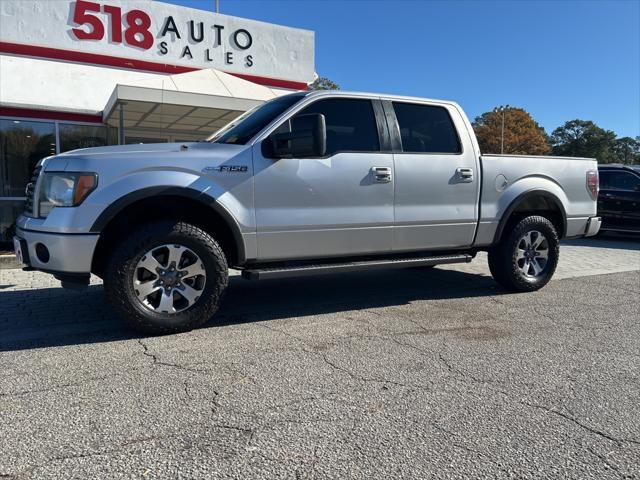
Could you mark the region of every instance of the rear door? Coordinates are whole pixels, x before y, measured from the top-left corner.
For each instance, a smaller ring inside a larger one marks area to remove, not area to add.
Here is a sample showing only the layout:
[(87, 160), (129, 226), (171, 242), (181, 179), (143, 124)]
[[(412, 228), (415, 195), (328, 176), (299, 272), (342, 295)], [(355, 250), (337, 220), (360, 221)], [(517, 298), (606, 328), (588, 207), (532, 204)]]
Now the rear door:
[(395, 222), (393, 247), (395, 251), (413, 251), (429, 249), (470, 246), (473, 242), (478, 216), (477, 208), (480, 179), (478, 168), (478, 159), (468, 139), (460, 136), (466, 133), (466, 127), (458, 111), (447, 105), (393, 101), (384, 101), (384, 108), (391, 122), (391, 135), (399, 141), (394, 145), (395, 183)]
[(603, 226), (615, 228), (623, 230), (627, 229), (634, 230), (640, 229), (640, 176), (628, 171), (622, 170), (604, 170), (600, 172), (600, 191), (598, 201), (598, 212), (603, 218)]
[[(296, 115), (319, 113), (325, 116), (327, 136), (327, 152), (323, 158), (266, 158), (263, 154), (260, 142), (255, 145), (253, 153), (255, 173), (254, 178), (258, 255), (259, 260), (271, 260), (328, 257), (390, 252), (392, 247), (393, 223), (393, 157), (391, 152), (381, 152), (381, 139), (386, 133), (383, 116), (374, 114), (376, 108), (381, 112), (382, 108), (375, 99), (340, 97), (321, 97), (301, 109)], [(291, 128), (291, 122), (285, 121), (277, 130)]]
[(602, 219), (603, 223), (603, 227), (612, 227), (617, 225), (618, 221), (617, 217), (619, 213), (615, 207), (615, 202), (614, 193), (610, 187), (611, 178), (611, 174), (616, 173), (609, 170), (599, 170), (599, 189), (597, 205), (597, 213)]

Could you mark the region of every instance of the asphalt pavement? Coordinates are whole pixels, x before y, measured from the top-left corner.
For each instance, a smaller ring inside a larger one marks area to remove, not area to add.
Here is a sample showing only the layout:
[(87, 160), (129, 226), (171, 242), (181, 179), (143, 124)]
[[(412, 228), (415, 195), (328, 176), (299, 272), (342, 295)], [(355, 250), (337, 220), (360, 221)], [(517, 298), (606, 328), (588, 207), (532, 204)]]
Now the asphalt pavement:
[[(558, 278), (538, 293), (506, 294), (487, 275), (483, 261), (471, 267), (365, 273), (251, 283), (234, 276), (217, 321), (190, 333), (152, 338), (139, 337), (124, 329), (107, 305), (99, 282), (83, 292), (64, 291), (46, 274), (0, 270), (0, 478), (335, 478), (400, 479), (451, 478), (640, 478), (640, 250), (637, 243), (567, 245)], [(592, 270), (620, 272), (594, 275), (584, 269), (572, 273), (575, 258), (587, 258), (580, 252), (619, 258), (619, 262), (593, 260)]]

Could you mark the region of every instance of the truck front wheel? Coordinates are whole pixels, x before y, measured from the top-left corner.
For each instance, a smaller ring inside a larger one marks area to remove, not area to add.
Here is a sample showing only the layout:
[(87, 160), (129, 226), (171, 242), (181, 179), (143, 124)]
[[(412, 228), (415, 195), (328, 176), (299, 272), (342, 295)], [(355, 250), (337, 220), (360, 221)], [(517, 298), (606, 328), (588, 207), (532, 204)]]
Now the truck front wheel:
[(114, 309), (136, 330), (149, 334), (160, 334), (187, 331), (207, 322), (217, 310), (228, 283), (228, 268), (224, 253), (213, 237), (199, 228), (182, 222), (157, 222), (142, 226), (125, 239), (116, 248), (109, 262), (104, 280), (106, 294)]
[(554, 274), (559, 258), (559, 241), (557, 233), (552, 223), (546, 218), (539, 216), (531, 216), (521, 219), (510, 232), (506, 232), (502, 240), (489, 250), (488, 258), (489, 266), (492, 276), (501, 286), (511, 291), (524, 292), (538, 290), (548, 283)]

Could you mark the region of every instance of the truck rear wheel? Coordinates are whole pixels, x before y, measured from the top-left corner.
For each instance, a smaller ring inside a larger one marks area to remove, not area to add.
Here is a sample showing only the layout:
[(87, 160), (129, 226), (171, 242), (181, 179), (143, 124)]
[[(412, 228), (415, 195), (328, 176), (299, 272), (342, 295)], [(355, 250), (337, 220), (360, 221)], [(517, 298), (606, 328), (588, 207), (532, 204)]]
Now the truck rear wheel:
[(192, 225), (180, 222), (156, 222), (141, 227), (135, 231), (116, 248), (109, 262), (104, 281), (106, 294), (113, 307), (134, 329), (147, 334), (161, 334), (188, 331), (207, 322), (215, 314), (228, 283), (228, 268), (224, 253), (213, 237), (206, 232)]
[(510, 233), (506, 231), (506, 234), (500, 242), (489, 250), (488, 261), (490, 270), (493, 277), (501, 286), (511, 291), (524, 292), (538, 290), (548, 283), (554, 274), (559, 258), (559, 241), (557, 233), (552, 223), (546, 218), (539, 216), (529, 216), (519, 221)]

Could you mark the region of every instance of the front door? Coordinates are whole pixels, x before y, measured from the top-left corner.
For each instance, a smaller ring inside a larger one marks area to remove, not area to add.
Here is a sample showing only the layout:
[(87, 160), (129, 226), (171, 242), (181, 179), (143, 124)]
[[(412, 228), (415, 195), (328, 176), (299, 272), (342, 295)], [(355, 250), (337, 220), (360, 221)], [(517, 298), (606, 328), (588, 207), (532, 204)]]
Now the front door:
[[(271, 159), (263, 156), (260, 142), (253, 150), (256, 223), (259, 261), (357, 255), (392, 251), (394, 186), (392, 153), (381, 153), (378, 126), (371, 100), (341, 97), (320, 99), (302, 109), (298, 114), (319, 113), (325, 115), (327, 135), (327, 152), (324, 158), (291, 158)], [(291, 124), (287, 121), (278, 130), (289, 128)]]
[[(465, 128), (457, 111), (450, 112), (445, 106), (393, 101), (385, 103), (385, 109), (397, 118), (401, 143), (400, 152), (394, 155), (396, 188), (395, 207), (394, 251), (414, 251), (431, 249), (465, 247), (472, 245), (478, 218), (477, 205), (478, 201), (480, 174), (477, 168), (478, 160), (469, 141), (462, 145), (458, 131), (462, 132)], [(452, 121), (452, 112), (457, 122)]]

